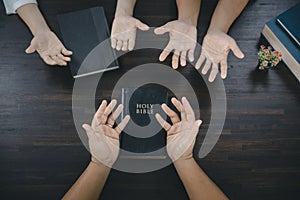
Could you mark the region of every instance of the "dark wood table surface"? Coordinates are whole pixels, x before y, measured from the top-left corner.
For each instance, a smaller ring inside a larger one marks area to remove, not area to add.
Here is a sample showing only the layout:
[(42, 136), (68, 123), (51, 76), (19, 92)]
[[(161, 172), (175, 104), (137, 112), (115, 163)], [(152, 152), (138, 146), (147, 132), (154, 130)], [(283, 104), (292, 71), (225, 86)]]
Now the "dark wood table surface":
[[(299, 199), (300, 151), (300, 85), (283, 63), (275, 70), (265, 73), (256, 71), (258, 45), (261, 32), (266, 21), (299, 2), (298, 0), (257, 0), (250, 3), (229, 32), (237, 41), (246, 56), (244, 60), (239, 60), (230, 55), (229, 61), (230, 65), (229, 76), (224, 82), (226, 89), (228, 105), (227, 116), (222, 136), (211, 153), (203, 159), (197, 159), (198, 163), (225, 193), (232, 199)], [(72, 115), (72, 95), (73, 81), (68, 68), (52, 67), (46, 66), (36, 54), (27, 56), (24, 52), (32, 37), (29, 31), (17, 16), (6, 16), (3, 5), (0, 4), (0, 171), (0, 199), (59, 199), (82, 173), (89, 161), (90, 155), (81, 142), (76, 132)], [(172, 165), (158, 171), (142, 174), (132, 174), (112, 170), (100, 199), (176, 199), (180, 200), (188, 198), (183, 186)], [(97, 6), (104, 6), (110, 27), (111, 26), (116, 1), (106, 0), (73, 1), (51, 0), (40, 0), (40, 7), (53, 30), (60, 36), (56, 15), (67, 12)], [(174, 0), (137, 1), (135, 16), (152, 26), (159, 26), (176, 17), (176, 5)], [(159, 51), (150, 55), (143, 53), (131, 53), (120, 58), (121, 69), (113, 72), (105, 73), (102, 79), (108, 83), (98, 93), (100, 99), (109, 98), (114, 81), (130, 68), (140, 62), (157, 62)], [(217, 1), (203, 1), (200, 15), (198, 31), (198, 41), (201, 42), (209, 23), (210, 18)], [(189, 78), (195, 88), (201, 91), (201, 86), (192, 66), (179, 71)], [(209, 106), (204, 103), (202, 107), (208, 111), (203, 114), (204, 121), (209, 118)], [(197, 139), (196, 150), (200, 147), (202, 136)], [(203, 130), (209, 125), (204, 123)]]

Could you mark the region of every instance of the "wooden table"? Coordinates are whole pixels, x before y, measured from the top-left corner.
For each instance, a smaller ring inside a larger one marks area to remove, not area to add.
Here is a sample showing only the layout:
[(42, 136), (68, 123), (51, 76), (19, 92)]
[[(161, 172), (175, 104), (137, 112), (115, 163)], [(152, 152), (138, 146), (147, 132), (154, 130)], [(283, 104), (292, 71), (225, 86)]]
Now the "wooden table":
[[(198, 163), (225, 193), (232, 199), (295, 199), (299, 198), (300, 152), (300, 84), (283, 64), (266, 74), (256, 71), (258, 42), (265, 22), (297, 3), (297, 0), (257, 0), (251, 2), (233, 26), (230, 32), (246, 55), (245, 59), (239, 60), (230, 55), (229, 62), (230, 66), (228, 78), (224, 82), (226, 88), (228, 107), (226, 122), (222, 136), (212, 152), (205, 159), (197, 159)], [(29, 43), (32, 36), (17, 16), (6, 16), (2, 3), (0, 9), (0, 148), (0, 199), (59, 199), (80, 175), (91, 157), (82, 144), (76, 132), (72, 115), (72, 95), (73, 81), (68, 68), (52, 67), (46, 66), (37, 55), (26, 55), (24, 51)], [(169, 166), (158, 171), (144, 174), (131, 174), (112, 170), (100, 199), (187, 199), (187, 195), (173, 167)], [(110, 27), (112, 22), (116, 1), (106, 0), (74, 1), (40, 0), (40, 7), (54, 31), (59, 34), (56, 14), (97, 6), (104, 6)], [(174, 0), (163, 1), (154, 0), (150, 1), (138, 1), (135, 11), (135, 16), (152, 26), (159, 26), (176, 17), (176, 5)], [(100, 99), (109, 98), (114, 81), (130, 68), (141, 62), (157, 62), (159, 51), (149, 56), (142, 53), (131, 53), (120, 58), (121, 70), (103, 74), (103, 80), (108, 82), (97, 94)], [(210, 18), (217, 1), (203, 1), (199, 20), (198, 39), (201, 42), (209, 23)], [(189, 67), (179, 71), (188, 77), (195, 88), (201, 90), (194, 68)], [(195, 150), (198, 151), (204, 135), (199, 135)], [(209, 121), (209, 112), (205, 112), (202, 116), (205, 122)], [(203, 109), (209, 110), (204, 98)], [(208, 123), (204, 123), (203, 129), (207, 128)], [(165, 64), (171, 63), (169, 58)]]

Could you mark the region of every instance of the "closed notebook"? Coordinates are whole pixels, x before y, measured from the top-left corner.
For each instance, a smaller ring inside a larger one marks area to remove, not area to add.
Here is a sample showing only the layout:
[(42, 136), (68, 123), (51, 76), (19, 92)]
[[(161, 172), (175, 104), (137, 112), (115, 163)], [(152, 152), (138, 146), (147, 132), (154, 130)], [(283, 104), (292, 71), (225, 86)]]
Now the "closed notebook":
[[(69, 64), (71, 72), (74, 78), (77, 78), (102, 72), (118, 68), (118, 62), (116, 58), (116, 55), (110, 44), (110, 34), (104, 10), (102, 7), (94, 7), (92, 8), (86, 9), (69, 13), (58, 15), (58, 20), (63, 38), (64, 43), (67, 48), (73, 51), (72, 59)], [(93, 56), (90, 54), (93, 50)], [(83, 63), (89, 63), (84, 65)]]
[(121, 135), (121, 148), (134, 154), (119, 153), (121, 158), (142, 158), (161, 159), (166, 158), (166, 152), (163, 148), (166, 144), (166, 133), (159, 124), (155, 118), (155, 114), (160, 113), (165, 119), (166, 117), (161, 108), (161, 104), (168, 103), (168, 90), (160, 85), (155, 87), (126, 88), (122, 88), (122, 102), (124, 106), (124, 110), (122, 114), (122, 119), (128, 114), (130, 115), (131, 119), (125, 129)]
[(298, 46), (300, 49), (300, 3), (298, 3), (298, 4), (285, 12), (281, 14), (277, 17), (277, 21), (280, 25), (293, 40)]

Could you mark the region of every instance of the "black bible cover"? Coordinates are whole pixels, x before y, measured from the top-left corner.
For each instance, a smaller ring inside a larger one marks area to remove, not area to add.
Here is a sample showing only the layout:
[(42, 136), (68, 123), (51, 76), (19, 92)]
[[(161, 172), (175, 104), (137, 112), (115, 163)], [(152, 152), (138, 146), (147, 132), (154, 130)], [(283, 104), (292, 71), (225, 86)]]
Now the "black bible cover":
[[(102, 7), (95, 7), (87, 9), (64, 14), (58, 15), (58, 20), (63, 38), (65, 44), (67, 48), (73, 51), (72, 59), (70, 63), (69, 62), (71, 72), (73, 77), (77, 78), (98, 73), (115, 69), (117, 69), (119, 65), (114, 51), (111, 47), (110, 42), (110, 34), (104, 10)], [(97, 48), (97, 56), (96, 61), (92, 64), (85, 66), (79, 71), (81, 65), (91, 51), (102, 42), (101, 48)], [(114, 61), (110, 62), (108, 58), (113, 58)]]
[(124, 106), (124, 110), (122, 114), (123, 119), (128, 113), (131, 118), (127, 126), (121, 135), (121, 149), (138, 154), (134, 155), (130, 155), (125, 153), (120, 153), (120, 158), (153, 159), (164, 159), (167, 155), (166, 150), (162, 148), (166, 145), (166, 133), (159, 124), (155, 118), (155, 114), (160, 113), (165, 119), (166, 117), (161, 108), (161, 104), (168, 103), (168, 90), (161, 86), (149, 87), (145, 87), (143, 86), (137, 89), (133, 88), (122, 88), (122, 103)]

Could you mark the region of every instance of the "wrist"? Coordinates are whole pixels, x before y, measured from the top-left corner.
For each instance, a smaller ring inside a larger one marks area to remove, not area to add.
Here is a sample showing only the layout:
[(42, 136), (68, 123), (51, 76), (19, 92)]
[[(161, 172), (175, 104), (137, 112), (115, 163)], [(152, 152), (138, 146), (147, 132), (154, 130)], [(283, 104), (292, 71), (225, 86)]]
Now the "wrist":
[(185, 23), (192, 26), (197, 27), (197, 19), (198, 21), (197, 17), (191, 17), (193, 16), (187, 17), (183, 17), (179, 16), (178, 19), (178, 21)]
[(192, 162), (196, 162), (195, 161), (193, 157), (188, 157), (190, 158), (180, 158), (175, 161), (173, 161), (173, 164), (176, 166), (184, 166)]
[(219, 28), (209, 28), (206, 34), (213, 35), (219, 34), (223, 34), (223, 33), (227, 34), (226, 31), (223, 30)]
[(35, 36), (39, 34), (45, 32), (49, 32), (47, 31), (52, 32), (50, 28), (49, 29), (48, 25), (40, 25), (40, 26), (32, 30), (32, 34)]
[(212, 33), (219, 32), (226, 33), (227, 35), (228, 29), (227, 28), (213, 25), (211, 24), (208, 29), (207, 33)]
[(115, 14), (115, 18), (124, 17), (131, 17), (133, 16), (125, 12), (120, 12), (122, 13), (117, 13)]
[(90, 165), (94, 166), (98, 169), (102, 171), (102, 170), (109, 171), (110, 171), (111, 167), (109, 167), (98, 161), (96, 161), (93, 159), (90, 161)]
[(187, 159), (179, 159), (173, 162), (174, 166), (176, 170), (179, 174), (184, 171), (189, 171), (190, 168), (194, 165), (195, 165), (196, 161), (195, 162), (194, 158), (191, 158)]
[(133, 10), (120, 8), (117, 7), (117, 9), (115, 13), (115, 18), (120, 17), (132, 17), (133, 15)]

